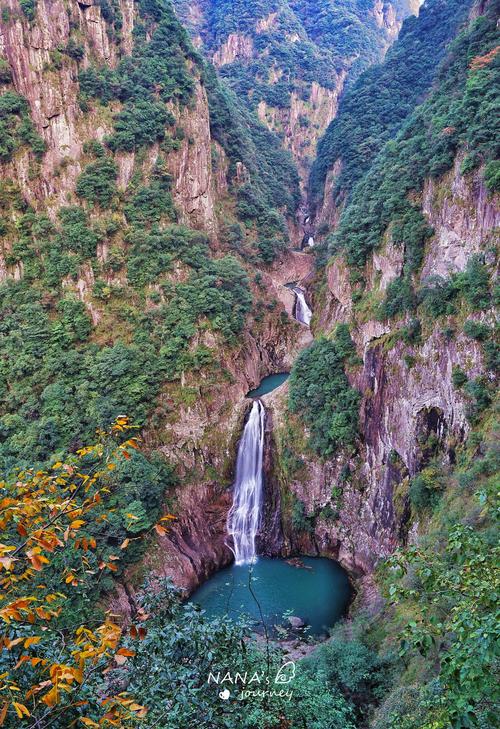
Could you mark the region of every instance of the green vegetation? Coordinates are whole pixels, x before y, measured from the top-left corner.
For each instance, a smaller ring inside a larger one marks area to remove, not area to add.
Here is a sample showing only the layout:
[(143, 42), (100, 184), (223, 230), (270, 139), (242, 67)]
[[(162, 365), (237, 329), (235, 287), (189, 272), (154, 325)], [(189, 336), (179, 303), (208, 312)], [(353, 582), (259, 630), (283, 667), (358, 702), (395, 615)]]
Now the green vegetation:
[[(443, 477), (442, 471), (434, 472), (425, 469), (415, 484), (412, 502), (420, 508), (431, 509), (423, 535), (416, 546), (406, 547), (390, 560), (384, 572), (384, 583), (393, 608), (385, 613), (385, 634), (392, 643), (391, 632), (399, 631), (402, 674), (377, 712), (374, 728), (430, 729), (434, 727), (468, 727), (476, 729), (494, 725), (499, 699), (495, 668), (498, 657), (498, 632), (496, 594), (499, 586), (497, 537), (497, 493), (498, 455), (493, 431), (485, 425), (470, 438), (470, 445), (460, 453), (459, 463), (454, 472)], [(438, 500), (432, 495), (442, 492)]]
[(447, 45), (454, 37), (461, 23), (466, 19), (468, 8), (471, 3), (460, 0), (444, 3), (435, 1), (426, 3), (420, 11), (418, 19), (412, 16), (406, 20), (398, 38), (382, 65), (372, 67), (364, 73), (343, 97), (339, 113), (320, 142), (310, 181), (310, 191), (313, 199), (322, 198), (327, 171), (331, 169), (338, 158), (342, 161), (341, 171), (336, 181), (335, 195), (349, 193), (357, 181), (365, 174), (384, 145), (398, 130), (431, 85), (439, 63), (445, 53)]
[(295, 533), (299, 533), (303, 532), (311, 534), (314, 530), (314, 515), (309, 516), (307, 515), (305, 506), (303, 502), (296, 497), (293, 501), (291, 515), (291, 522)]
[(417, 270), (421, 262), (426, 239), (431, 233), (420, 210), (409, 198), (411, 193), (420, 193), (426, 178), (438, 177), (451, 168), (457, 151), (465, 148), (477, 165), (497, 155), (494, 106), (499, 90), (498, 69), (500, 61), (498, 55), (490, 55), (487, 62), (479, 62), (497, 44), (495, 7), (489, 6), (488, 15), (478, 19), (454, 41), (437, 75), (436, 86), (429, 98), (410, 115), (396, 139), (387, 143), (364, 178), (358, 183), (342, 216), (338, 230), (332, 238), (332, 250), (344, 248), (349, 262), (352, 266), (362, 266), (371, 250), (377, 247), (388, 227), (395, 243), (405, 247), (405, 273), (408, 275)]
[(0, 97), (0, 162), (9, 162), (15, 153), (24, 146), (28, 147), (39, 159), (45, 151), (45, 143), (36, 132), (31, 121), (28, 104), (24, 98), (14, 91), (5, 91)]
[[(129, 118), (137, 124), (141, 124), (141, 111), (147, 115), (143, 122), (146, 127), (154, 122), (156, 101), (158, 97), (164, 102), (176, 100), (183, 104), (188, 103), (192, 95), (194, 85), (192, 76), (187, 68), (187, 60), (195, 60), (194, 52), (185, 32), (177, 20), (170, 3), (159, 0), (138, 3), (144, 20), (136, 27), (134, 49), (132, 55), (123, 59), (115, 70), (108, 67), (90, 67), (79, 74), (81, 97), (84, 103), (96, 98), (104, 105), (115, 99), (129, 104)], [(147, 39), (147, 32), (151, 32), (151, 38)]]
[[(237, 260), (230, 256), (215, 260), (209, 259), (207, 239), (203, 235), (178, 226), (149, 232), (130, 229), (132, 248), (128, 266), (128, 276), (131, 286), (141, 287), (154, 282), (162, 285), (160, 302), (144, 314), (140, 306), (122, 303), (114, 320), (131, 333), (127, 343), (119, 339), (108, 346), (100, 347), (91, 341), (91, 325), (84, 304), (68, 295), (59, 300), (60, 276), (76, 275), (78, 256), (93, 254), (97, 240), (96, 232), (86, 226), (84, 213), (79, 207), (61, 210), (62, 228), (46, 240), (43, 260), (33, 257), (28, 247), (26, 257), (26, 277), (20, 282), (6, 282), (0, 289), (1, 330), (3, 337), (0, 436), (0, 455), (5, 469), (28, 462), (43, 462), (55, 449), (76, 447), (97, 426), (104, 427), (120, 413), (129, 413), (138, 424), (144, 422), (162, 381), (179, 377), (182, 371), (209, 366), (213, 358), (207, 348), (190, 349), (190, 342), (201, 325), (219, 332), (228, 345), (241, 330), (251, 303), (247, 277)], [(184, 282), (175, 284), (161, 278), (179, 260), (190, 273)], [(41, 222), (31, 220), (24, 242), (29, 246), (37, 242), (36, 231)], [(43, 295), (36, 284), (46, 280), (47, 292)], [(55, 287), (53, 300), (48, 292)]]
[[(309, 99), (311, 84), (314, 80), (327, 88), (334, 88), (338, 72), (345, 64), (347, 59), (352, 59), (351, 78), (380, 57), (383, 36), (370, 12), (372, 8), (367, 0), (344, 0), (333, 2), (329, 0), (307, 0), (302, 2), (273, 0), (220, 0), (209, 5), (206, 11), (204, 40), (211, 53), (220, 47), (232, 32), (252, 37), (255, 54), (252, 59), (237, 60), (222, 67), (221, 75), (241, 98), (247, 98), (251, 107), (255, 108), (261, 100), (274, 107), (283, 108), (289, 106), (291, 92), (295, 91), (304, 99)], [(189, 4), (184, 0), (176, 0), (175, 4), (184, 22), (197, 30), (196, 23), (189, 13)], [(271, 13), (275, 14), (270, 23), (256, 31), (257, 21), (265, 21)], [(277, 69), (281, 77), (271, 83), (269, 79), (271, 69)], [(399, 3), (398, 10), (406, 11), (405, 3)], [(293, 33), (294, 41), (289, 40)]]
[(229, 158), (229, 177), (231, 181), (235, 180), (238, 162), (243, 163), (249, 181), (237, 187), (237, 214), (247, 228), (254, 225), (261, 240), (259, 248), (261, 255), (266, 262), (270, 262), (284, 245), (287, 238), (281, 209), (290, 215), (294, 214), (300, 198), (298, 183), (298, 174), (290, 154), (282, 149), (276, 136), (256, 120), (255, 116), (241, 105), (234, 94), (221, 85), (212, 68), (207, 66), (204, 72), (204, 79), (209, 101), (211, 135), (222, 147)]
[(34, 22), (36, 15), (36, 0), (18, 0), (22, 11), (26, 17), (30, 22)]
[(482, 256), (475, 255), (470, 258), (464, 271), (453, 275), (447, 279), (437, 276), (429, 277), (419, 290), (417, 298), (412, 295), (408, 297), (405, 308), (410, 309), (417, 301), (422, 304), (424, 309), (430, 316), (435, 317), (457, 313), (457, 306), (459, 297), (463, 297), (471, 311), (482, 311), (491, 305), (492, 298), (490, 290), (490, 274)]
[(107, 158), (103, 158), (92, 164), (88, 165), (78, 179), (76, 187), (76, 192), (79, 197), (83, 198), (92, 205), (97, 204), (104, 208), (109, 206), (113, 196), (116, 192), (116, 187), (117, 167), (113, 160)]
[(294, 365), (290, 378), (289, 408), (291, 413), (299, 415), (310, 430), (310, 446), (323, 458), (331, 457), (340, 447), (353, 446), (357, 435), (360, 394), (350, 386), (344, 370), (344, 361), (347, 354), (344, 339), (333, 341), (324, 338), (314, 342), (309, 348), (301, 353)]
[(6, 59), (0, 57), (0, 84), (9, 84), (12, 80), (12, 76), (11, 72), (10, 67)]

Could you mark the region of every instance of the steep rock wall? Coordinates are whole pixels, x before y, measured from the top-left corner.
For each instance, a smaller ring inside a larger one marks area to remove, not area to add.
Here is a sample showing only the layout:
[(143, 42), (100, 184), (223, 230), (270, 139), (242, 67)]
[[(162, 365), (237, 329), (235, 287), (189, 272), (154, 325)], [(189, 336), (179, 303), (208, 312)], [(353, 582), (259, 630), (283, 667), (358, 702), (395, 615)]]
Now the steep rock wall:
[[(111, 28), (103, 17), (99, 4), (89, 0), (67, 3), (62, 0), (38, 0), (36, 19), (31, 25), (21, 12), (17, 0), (9, 0), (4, 5), (11, 12), (0, 21), (0, 52), (11, 66), (14, 89), (27, 99), (35, 126), (47, 145), (47, 151), (43, 158), (40, 176), (30, 176), (30, 154), (18, 154), (6, 168), (6, 174), (17, 180), (30, 203), (36, 208), (43, 207), (53, 212), (73, 199), (77, 177), (82, 172), (83, 143), (93, 138), (104, 139), (112, 130), (109, 110), (105, 108), (83, 113), (78, 102), (78, 71), (92, 62), (115, 67), (121, 57), (131, 53), (133, 45), (132, 33), (137, 11), (132, 0), (119, 0), (123, 24), (119, 42), (113, 39)], [(183, 108), (172, 104), (172, 110), (185, 133), (179, 149), (168, 156), (169, 170), (175, 179), (174, 198), (184, 222), (215, 235), (217, 228), (215, 205), (215, 184), (212, 173), (211, 140), (207, 97), (201, 82), (197, 77), (193, 104)], [(84, 57), (80, 63), (65, 55), (55, 65), (53, 53), (66, 46), (75, 26), (83, 43)], [(119, 185), (123, 190), (129, 182), (137, 162), (137, 155), (133, 153), (118, 154)], [(151, 168), (155, 161), (155, 149), (151, 148), (145, 166)], [(192, 67), (195, 78), (198, 72)]]
[[(234, 475), (237, 447), (250, 402), (245, 396), (265, 375), (289, 370), (300, 351), (312, 341), (311, 332), (304, 326), (285, 318), (286, 306), (280, 302), (276, 311), (257, 327), (250, 321), (239, 345), (223, 354), (222, 367), (226, 373), (225, 382), (211, 383), (209, 376), (203, 375), (196, 380), (186, 377), (180, 386), (165, 388), (144, 432), (145, 447), (162, 451), (176, 467), (183, 483), (169, 498), (173, 504), (172, 511), (177, 517), (169, 534), (159, 539), (157, 547), (145, 561), (153, 573), (170, 576), (180, 587), (190, 592), (208, 576), (231, 560), (231, 551), (226, 545), (226, 518), (233, 499), (230, 488)], [(289, 290), (284, 288), (292, 272), (299, 282), (312, 273), (313, 258), (305, 254), (291, 253), (280, 258), (263, 278), (262, 284), (275, 300)], [(261, 539), (262, 550), (277, 554), (273, 545), (280, 530), (279, 517), (279, 498), (275, 490), (277, 501), (273, 504), (267, 503), (266, 535)], [(268, 417), (266, 457), (270, 468), (272, 420)], [(216, 346), (216, 342), (205, 339), (206, 346)]]
[[(431, 433), (438, 442), (443, 457), (453, 463), (455, 445), (462, 441), (469, 429), (464, 395), (452, 385), (452, 368), (459, 365), (471, 379), (485, 372), (480, 345), (463, 334), (459, 326), (452, 338), (443, 337), (442, 327), (433, 321), (424, 323), (421, 344), (407, 344), (395, 335), (397, 323), (372, 319), (369, 309), (358, 310), (353, 303), (348, 268), (338, 256), (328, 267), (326, 292), (315, 296), (314, 309), (319, 311), (317, 329), (330, 334), (338, 322), (349, 322), (362, 366), (349, 369), (349, 378), (362, 394), (360, 413), (361, 440), (356, 457), (339, 454), (335, 460), (323, 462), (302, 447), (302, 466), (295, 475), (281, 466), (290, 437), (286, 432), (286, 388), (269, 396), (268, 405), (275, 424), (274, 442), (275, 458), (269, 477), (285, 499), (296, 498), (302, 502), (314, 528), (297, 532), (292, 523), (290, 509), (283, 512), (284, 541), (277, 547), (284, 554), (303, 552), (334, 557), (356, 575), (369, 575), (380, 558), (389, 555), (405, 536), (405, 522), (408, 516), (408, 481), (425, 463), (424, 443)], [(422, 199), (422, 209), (435, 232), (428, 244), (419, 278), (422, 282), (430, 274), (446, 275), (464, 270), (470, 257), (480, 250), (484, 251), (498, 239), (499, 212), (498, 201), (487, 195), (480, 170), (466, 178), (460, 173), (459, 157), (453, 170), (438, 182), (427, 182)], [(401, 273), (403, 252), (386, 236), (385, 244), (368, 261), (365, 272), (368, 300), (379, 301), (389, 282)], [(303, 447), (307, 434), (298, 417), (294, 427)], [(494, 324), (493, 312), (485, 312), (473, 317)], [(448, 324), (458, 327), (451, 316)], [(345, 477), (346, 465), (351, 475)]]

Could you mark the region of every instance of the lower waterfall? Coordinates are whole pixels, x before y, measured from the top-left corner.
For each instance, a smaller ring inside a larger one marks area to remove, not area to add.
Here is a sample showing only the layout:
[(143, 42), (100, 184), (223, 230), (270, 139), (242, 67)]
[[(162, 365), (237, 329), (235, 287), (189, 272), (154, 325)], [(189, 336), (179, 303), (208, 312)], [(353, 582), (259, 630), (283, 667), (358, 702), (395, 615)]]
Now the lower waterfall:
[(257, 560), (255, 542), (260, 522), (263, 497), (263, 457), (264, 441), (265, 409), (260, 400), (255, 400), (249, 417), (245, 426), (238, 450), (233, 496), (233, 503), (228, 515), (227, 526), (228, 534), (234, 539), (232, 548), (237, 565), (253, 563)]
[(306, 302), (303, 290), (298, 287), (294, 287), (293, 290), (296, 296), (295, 317), (298, 321), (308, 326), (309, 326), (312, 316), (312, 312)]

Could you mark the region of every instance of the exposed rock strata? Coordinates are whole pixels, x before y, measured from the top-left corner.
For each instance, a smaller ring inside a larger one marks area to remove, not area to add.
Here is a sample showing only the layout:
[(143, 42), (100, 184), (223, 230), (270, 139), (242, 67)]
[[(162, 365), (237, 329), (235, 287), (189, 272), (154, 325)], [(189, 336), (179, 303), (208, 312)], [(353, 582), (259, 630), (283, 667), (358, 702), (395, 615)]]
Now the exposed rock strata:
[[(361, 415), (361, 446), (356, 458), (346, 459), (345, 455), (324, 463), (310, 454), (304, 458), (304, 467), (296, 478), (287, 479), (278, 466), (272, 475), (281, 490), (290, 491), (305, 504), (307, 514), (316, 516), (313, 533), (296, 534), (285, 517), (283, 552), (319, 554), (336, 558), (354, 574), (369, 574), (379, 559), (391, 553), (404, 535), (408, 478), (414, 475), (422, 464), (421, 442), (432, 432), (439, 443), (445, 457), (453, 458), (454, 447), (463, 439), (469, 429), (463, 395), (452, 384), (452, 368), (459, 365), (471, 379), (483, 373), (481, 346), (459, 331), (450, 340), (443, 336), (440, 324), (424, 332), (421, 345), (408, 345), (397, 338), (390, 339), (397, 324), (364, 317), (353, 307), (349, 271), (339, 256), (327, 269), (327, 296), (315, 302), (316, 309), (321, 308), (317, 325), (321, 331), (331, 332), (339, 321), (348, 322), (363, 364), (349, 373), (352, 384), (362, 392)], [(456, 161), (455, 170), (437, 183), (427, 182), (423, 196), (423, 210), (435, 232), (427, 247), (420, 277), (421, 282), (431, 274), (446, 276), (465, 268), (470, 257), (491, 244), (498, 230), (499, 216), (497, 202), (487, 195), (480, 171), (466, 179), (459, 172), (460, 160)], [(402, 253), (387, 237), (384, 246), (373, 254), (366, 267), (367, 293), (375, 299), (402, 270)], [(268, 402), (276, 427), (275, 462), (279, 464), (283, 443), (279, 442), (286, 409), (286, 388), (269, 396)], [(326, 506), (338, 512), (335, 519), (320, 515)], [(340, 472), (348, 464), (353, 477), (343, 480)], [(333, 486), (339, 487), (342, 494), (338, 504), (332, 496)]]

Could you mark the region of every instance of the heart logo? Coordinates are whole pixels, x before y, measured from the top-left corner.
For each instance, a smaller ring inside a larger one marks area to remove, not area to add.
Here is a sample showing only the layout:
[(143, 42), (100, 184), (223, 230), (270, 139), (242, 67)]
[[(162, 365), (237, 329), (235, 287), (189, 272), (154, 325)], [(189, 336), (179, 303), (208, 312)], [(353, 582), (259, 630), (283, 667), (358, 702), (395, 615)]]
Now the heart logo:
[(219, 697), (224, 700), (226, 700), (228, 699), (230, 695), (230, 692), (227, 688), (225, 689), (219, 693)]

